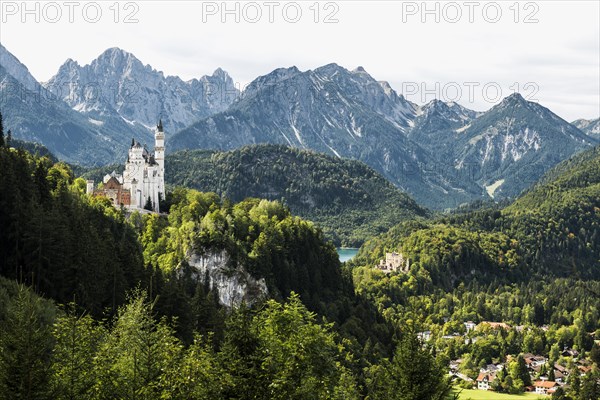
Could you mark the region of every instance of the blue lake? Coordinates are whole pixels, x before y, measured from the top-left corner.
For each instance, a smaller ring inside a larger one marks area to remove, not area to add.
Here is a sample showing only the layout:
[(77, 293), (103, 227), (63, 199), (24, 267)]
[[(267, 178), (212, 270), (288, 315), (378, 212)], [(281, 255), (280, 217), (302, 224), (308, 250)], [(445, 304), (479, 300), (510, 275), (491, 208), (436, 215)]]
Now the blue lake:
[(359, 249), (357, 248), (337, 248), (338, 255), (341, 262), (345, 262), (351, 260), (357, 253)]

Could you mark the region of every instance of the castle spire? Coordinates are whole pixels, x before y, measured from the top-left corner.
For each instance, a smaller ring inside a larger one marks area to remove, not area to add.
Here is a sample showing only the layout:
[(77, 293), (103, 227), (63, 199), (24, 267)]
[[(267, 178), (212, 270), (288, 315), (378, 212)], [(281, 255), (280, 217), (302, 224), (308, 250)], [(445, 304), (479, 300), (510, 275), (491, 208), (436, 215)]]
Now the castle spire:
[(159, 119), (159, 122), (157, 126), (157, 130), (160, 132), (164, 132), (163, 131), (162, 119)]

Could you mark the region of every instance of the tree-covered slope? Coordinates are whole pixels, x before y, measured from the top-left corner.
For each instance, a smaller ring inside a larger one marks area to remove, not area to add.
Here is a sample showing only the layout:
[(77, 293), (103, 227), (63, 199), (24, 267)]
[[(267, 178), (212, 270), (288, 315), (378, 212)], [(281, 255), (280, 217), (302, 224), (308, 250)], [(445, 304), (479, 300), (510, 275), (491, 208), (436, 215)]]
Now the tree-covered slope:
[[(0, 145), (0, 275), (30, 285), (35, 291), (64, 304), (72, 301), (95, 317), (114, 312), (124, 302), (127, 292), (136, 287), (149, 290), (152, 296), (158, 296), (157, 311), (166, 316), (179, 318), (178, 332), (190, 341), (194, 330), (211, 330), (221, 334), (223, 316), (219, 312), (217, 289), (192, 264), (191, 256), (225, 255), (214, 263), (216, 269), (224, 268), (218, 279), (228, 280), (235, 270), (242, 269), (255, 279), (266, 283), (268, 297), (282, 300), (293, 292), (298, 293), (307, 307), (329, 318), (361, 342), (372, 336), (376, 342), (389, 342), (390, 336), (383, 326), (377, 333), (369, 332), (376, 323), (377, 314), (355, 297), (350, 277), (344, 274), (334, 247), (324, 239), (322, 231), (313, 224), (291, 214), (288, 208), (275, 201), (251, 199), (234, 204), (212, 193), (201, 193), (191, 189), (178, 188), (169, 199), (170, 212), (169, 216), (129, 214), (114, 208), (106, 198), (86, 196), (84, 180), (75, 178), (67, 165), (31, 155), (23, 150), (10, 149)], [(353, 306), (360, 306), (362, 311), (358, 320), (354, 317)], [(345, 321), (354, 321), (346, 328)]]
[[(199, 394), (204, 390), (218, 390), (211, 398), (256, 398), (252, 385), (261, 382), (267, 392), (257, 398), (271, 398), (272, 393), (280, 393), (279, 398), (292, 398), (297, 391), (336, 390), (342, 398), (349, 398), (346, 389), (364, 396), (369, 391), (389, 386), (368, 383), (363, 372), (391, 354), (392, 331), (373, 306), (356, 295), (349, 272), (341, 266), (334, 247), (324, 239), (321, 229), (291, 214), (287, 208), (275, 201), (251, 199), (234, 204), (214, 194), (179, 188), (170, 196), (170, 215), (126, 213), (112, 207), (106, 199), (86, 196), (84, 180), (74, 178), (68, 166), (0, 145), (0, 325), (0, 398), (27, 398), (23, 392), (40, 393), (39, 398), (94, 398), (123, 397), (125, 393), (146, 393), (148, 398), (164, 397), (179, 390), (195, 390), (175, 398), (208, 398)], [(265, 279), (268, 299), (260, 299), (256, 308), (227, 311), (219, 305), (217, 289), (189, 258), (194, 255), (228, 254), (220, 266), (223, 281), (240, 266), (256, 279)], [(426, 348), (415, 352), (429, 361), (431, 373), (439, 378), (443, 373)], [(66, 307), (67, 313), (40, 299), (39, 295)], [(334, 377), (330, 385), (322, 386), (327, 377)], [(376, 368), (368, 374), (378, 377), (381, 372)], [(330, 355), (324, 364), (323, 351)], [(446, 390), (445, 383), (434, 390)], [(279, 303), (290, 297), (287, 305)]]
[(100, 315), (106, 308), (113, 309), (124, 301), (126, 291), (147, 278), (147, 271), (143, 268), (142, 251), (134, 231), (121, 214), (103, 199), (84, 196), (85, 184), (82, 180), (75, 181), (70, 169), (64, 163), (54, 163), (46, 157), (36, 157), (20, 149), (10, 149), (0, 146), (0, 259), (0, 275), (29, 284), (38, 292), (62, 302), (76, 301), (95, 315)]
[(429, 214), (426, 210), (419, 206), (407, 195), (395, 187), (379, 174), (363, 163), (283, 146), (258, 145), (227, 152), (193, 151), (184, 151), (169, 155), (166, 162), (168, 183), (217, 193), (236, 202), (252, 197), (284, 201), (293, 213), (313, 221), (320, 225), (328, 236), (338, 244), (350, 245), (360, 244), (366, 239), (381, 233), (403, 220)]
[(373, 265), (386, 251), (401, 250), (413, 260), (412, 274), (428, 282), (449, 288), (461, 281), (474, 279), (487, 280), (521, 281), (543, 276), (570, 277), (586, 279), (600, 279), (600, 150), (596, 147), (560, 164), (546, 175), (542, 181), (525, 193), (512, 204), (502, 209), (488, 209), (450, 216), (429, 222), (406, 222), (367, 242), (360, 251), (356, 263), (360, 265)]
[[(372, 169), (360, 161), (338, 158), (315, 152), (276, 145), (254, 145), (226, 152), (202, 150), (182, 151), (166, 156), (166, 180), (169, 187), (180, 186), (214, 192), (236, 203), (250, 197), (282, 201), (289, 207), (292, 213), (317, 223), (336, 245), (357, 246), (369, 238), (385, 232), (391, 227), (404, 220), (416, 217), (427, 217), (430, 213)], [(121, 172), (122, 165), (114, 164), (90, 170), (75, 167), (76, 172), (97, 182), (113, 171)]]

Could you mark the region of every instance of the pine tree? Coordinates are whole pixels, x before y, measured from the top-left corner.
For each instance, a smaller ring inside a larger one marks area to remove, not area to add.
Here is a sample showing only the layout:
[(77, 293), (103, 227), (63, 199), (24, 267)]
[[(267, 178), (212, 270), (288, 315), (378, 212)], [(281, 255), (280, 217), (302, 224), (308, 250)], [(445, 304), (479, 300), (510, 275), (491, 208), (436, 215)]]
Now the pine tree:
[(581, 387), (581, 382), (580, 373), (577, 367), (573, 367), (569, 374), (568, 383), (570, 386), (570, 394), (576, 397), (575, 398), (579, 395)]
[(56, 345), (53, 352), (52, 377), (52, 385), (54, 397), (61, 400), (90, 399), (93, 394), (93, 390), (97, 377), (94, 361), (96, 357), (101, 338), (104, 332), (102, 328), (96, 324), (89, 315), (79, 317), (74, 314), (76, 305), (72, 304), (68, 313), (58, 318), (54, 326), (53, 332)]
[(388, 363), (384, 362), (381, 368), (376, 368), (375, 376), (368, 383), (371, 399), (410, 400), (441, 400), (446, 398), (450, 391), (451, 385), (445, 375), (444, 367), (438, 363), (429, 350), (418, 338), (413, 332), (405, 332), (397, 347), (392, 361)]
[(169, 389), (161, 384), (164, 380), (164, 375), (173, 373), (172, 369), (176, 368), (182, 351), (182, 346), (164, 319), (157, 321), (153, 314), (153, 304), (148, 301), (144, 291), (134, 293), (128, 304), (120, 308), (111, 333), (103, 343), (99, 350), (96, 363), (96, 367), (100, 375), (95, 388), (98, 393), (102, 393), (101, 398), (157, 399), (166, 397)]
[(6, 142), (6, 147), (9, 148), (11, 147), (12, 141), (12, 131), (9, 129), (7, 133)]
[(149, 211), (153, 211), (153, 204), (150, 196), (149, 195), (144, 206), (144, 209)]
[(0, 398), (4, 399), (25, 400), (47, 399), (49, 397), (48, 382), (52, 339), (50, 327), (54, 316), (54, 309), (51, 304), (34, 294), (23, 285), (19, 285), (17, 295), (7, 306), (7, 315), (0, 328)]
[(548, 370), (548, 380), (551, 381), (555, 381), (555, 375), (554, 368), (551, 366)]
[(597, 400), (600, 396), (600, 385), (598, 382), (598, 377), (596, 373), (588, 372), (581, 382), (581, 386), (578, 398), (578, 400)]
[(564, 390), (562, 387), (558, 387), (552, 395), (552, 400), (567, 400), (567, 398)]
[(4, 147), (5, 143), (4, 138), (4, 133), (3, 120), (1, 112), (0, 113), (0, 147)]
[(527, 369), (527, 366), (524, 359), (522, 355), (519, 355), (517, 358), (513, 376), (514, 379), (520, 379), (526, 387), (531, 385), (531, 378)]

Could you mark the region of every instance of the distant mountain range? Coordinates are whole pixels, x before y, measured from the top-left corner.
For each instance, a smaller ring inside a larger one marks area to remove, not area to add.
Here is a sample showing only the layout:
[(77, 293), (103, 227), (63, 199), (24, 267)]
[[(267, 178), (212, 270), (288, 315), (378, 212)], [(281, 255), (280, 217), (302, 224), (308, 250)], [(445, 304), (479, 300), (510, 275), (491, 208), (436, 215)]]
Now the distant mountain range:
[[(471, 119), (462, 111), (453, 111), (441, 102), (436, 102), (435, 111), (426, 110), (427, 117), (411, 132), (410, 137), (433, 154), (438, 156), (439, 163), (449, 160), (450, 166), (461, 172), (465, 179), (471, 179), (486, 190), (490, 196), (496, 198), (515, 197), (538, 180), (550, 168), (575, 153), (587, 148), (596, 142), (578, 129), (539, 104), (527, 101), (518, 93), (508, 97), (488, 111)], [(437, 130), (427, 129), (423, 130), (421, 126), (431, 127), (433, 120)]]
[(419, 108), (394, 91), (385, 83), (376, 81), (361, 68), (351, 72), (333, 63), (312, 71), (302, 72), (295, 68), (279, 69), (252, 82), (241, 98), (225, 111), (200, 121), (175, 135), (169, 143), (171, 151), (193, 148), (229, 150), (250, 144), (273, 143), (314, 150), (341, 157), (359, 159), (381, 173), (402, 189), (409, 192), (422, 204), (452, 206), (483, 197), (483, 190), (471, 181), (462, 179), (453, 169), (436, 170), (438, 161), (432, 154), (407, 137)]
[(566, 158), (596, 143), (594, 139), (540, 105), (526, 100), (519, 94), (513, 94), (485, 113), (479, 113), (459, 105), (435, 100), (423, 106), (413, 104), (391, 89), (387, 83), (376, 81), (361, 68), (350, 71), (333, 63), (312, 71), (301, 72), (295, 68), (279, 69), (256, 79), (236, 102), (225, 111), (202, 120), (176, 134), (170, 141), (170, 149), (202, 148), (227, 150), (254, 143), (275, 143), (316, 150), (338, 156), (361, 160), (380, 172), (400, 188), (410, 193), (420, 203), (436, 209), (454, 207), (466, 202), (490, 197), (499, 198), (515, 196), (535, 182), (550, 168)]
[(108, 49), (89, 65), (81, 66), (72, 60), (67, 60), (60, 68), (57, 74), (44, 84), (38, 83), (25, 66), (5, 48), (0, 44), (0, 108), (5, 117), (6, 125), (12, 129), (15, 137), (25, 140), (42, 143), (59, 158), (74, 163), (89, 165), (102, 165), (125, 157), (128, 144), (133, 136), (143, 143), (153, 143), (152, 129), (161, 117), (166, 130), (172, 132), (185, 127), (199, 119), (225, 109), (239, 94), (228, 74), (219, 68), (211, 75), (185, 82), (177, 77), (165, 77), (162, 73), (144, 65), (131, 54), (119, 49)]
[(516, 93), (483, 114), (458, 105), (435, 100), (422, 106), (416, 105), (395, 92), (387, 82), (377, 81), (361, 67), (351, 71), (333, 63), (307, 72), (294, 67), (277, 69), (256, 79), (240, 94), (229, 75), (219, 68), (211, 75), (185, 82), (178, 77), (166, 76), (119, 48), (108, 49), (88, 65), (82, 66), (69, 59), (51, 80), (41, 85), (13, 55), (0, 45), (0, 107), (15, 137), (44, 144), (61, 159), (86, 165), (105, 164), (123, 159), (131, 136), (150, 144), (152, 140), (151, 127), (162, 117), (167, 133), (167, 151), (190, 149), (231, 150), (247, 145), (263, 143), (285, 145), (363, 161), (422, 204), (435, 209), (451, 208), (474, 200), (515, 196), (559, 162), (598, 142), (598, 121), (580, 121), (570, 124), (540, 105), (527, 101)]
[(588, 135), (600, 140), (600, 118), (593, 120), (579, 119), (571, 123), (582, 131)]
[(162, 118), (163, 125), (168, 132), (174, 132), (184, 128), (202, 118), (224, 110), (239, 96), (239, 92), (230, 76), (220, 68), (211, 75), (185, 82), (178, 77), (167, 76), (140, 61), (130, 53), (117, 48), (112, 48), (107, 50), (88, 65), (82, 66), (70, 59), (63, 64), (56, 75), (43, 84), (45, 88), (79, 112), (101, 122), (107, 119), (119, 119), (145, 130), (153, 129), (159, 117)]

